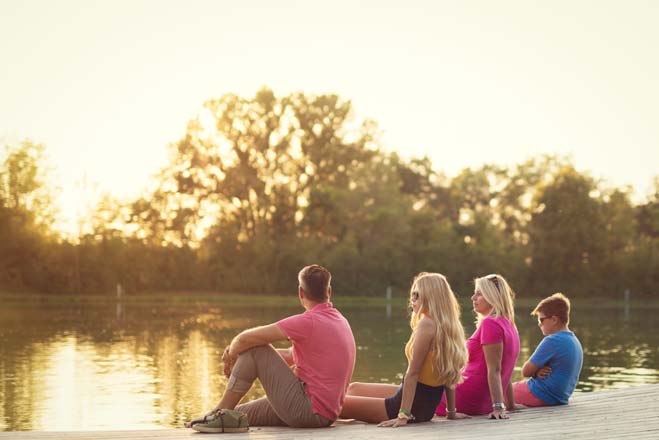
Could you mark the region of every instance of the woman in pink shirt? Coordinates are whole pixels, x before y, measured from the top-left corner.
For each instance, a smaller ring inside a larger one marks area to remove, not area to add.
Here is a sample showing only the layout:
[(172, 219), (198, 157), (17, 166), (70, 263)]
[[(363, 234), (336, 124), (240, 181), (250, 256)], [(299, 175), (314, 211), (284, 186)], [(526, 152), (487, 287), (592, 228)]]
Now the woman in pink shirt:
[[(514, 293), (502, 275), (489, 275), (475, 280), (475, 292), (472, 298), (473, 308), (477, 315), (476, 329), (466, 344), (469, 355), (468, 363), (463, 374), (463, 382), (456, 387), (456, 408), (459, 412), (474, 415), (490, 414), (490, 418), (499, 419), (508, 419), (507, 410), (515, 410), (511, 378), (520, 350), (519, 334), (514, 323)], [(436, 415), (446, 415), (446, 404), (443, 400), (437, 408)]]

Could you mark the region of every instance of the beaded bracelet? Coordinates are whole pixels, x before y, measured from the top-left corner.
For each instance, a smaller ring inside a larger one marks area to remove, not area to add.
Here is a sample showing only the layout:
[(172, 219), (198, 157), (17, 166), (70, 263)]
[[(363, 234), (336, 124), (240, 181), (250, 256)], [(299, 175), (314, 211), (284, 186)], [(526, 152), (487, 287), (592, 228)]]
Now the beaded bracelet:
[(407, 410), (401, 408), (399, 411), (398, 416), (399, 419), (410, 420), (414, 420), (414, 416), (412, 415), (411, 411)]

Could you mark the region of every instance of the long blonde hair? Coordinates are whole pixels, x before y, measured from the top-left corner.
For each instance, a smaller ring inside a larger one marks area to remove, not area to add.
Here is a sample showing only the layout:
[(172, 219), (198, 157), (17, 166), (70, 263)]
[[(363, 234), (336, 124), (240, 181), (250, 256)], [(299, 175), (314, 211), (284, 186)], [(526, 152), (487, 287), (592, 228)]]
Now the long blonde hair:
[(433, 368), (442, 384), (450, 386), (460, 383), (462, 379), (462, 372), (467, 362), (468, 357), (465, 344), (465, 336), (464, 329), (460, 321), (460, 306), (447, 280), (443, 275), (436, 273), (429, 273), (421, 272), (415, 279), (411, 288), (411, 294), (417, 291), (420, 304), (419, 313), (412, 313), (410, 324), (412, 331), (409, 342), (413, 342), (415, 330), (422, 316), (428, 317), (435, 323), (436, 333), (432, 342)]
[[(506, 317), (513, 325), (515, 321), (514, 304), (515, 294), (505, 279), (500, 274), (493, 274), (475, 279), (475, 290), (480, 292), (484, 298), (492, 307), (492, 309), (488, 316), (501, 317)], [(478, 313), (476, 323), (477, 327), (485, 316)]]

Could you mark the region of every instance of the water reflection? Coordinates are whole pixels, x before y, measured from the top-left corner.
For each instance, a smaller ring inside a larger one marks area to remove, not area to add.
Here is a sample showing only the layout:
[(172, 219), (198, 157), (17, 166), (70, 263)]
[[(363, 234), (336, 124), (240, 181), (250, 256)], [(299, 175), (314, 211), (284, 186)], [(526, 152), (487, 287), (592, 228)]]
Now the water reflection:
[[(0, 430), (146, 429), (167, 426), (175, 426), (213, 406), (219, 399), (226, 382), (221, 369), (221, 352), (232, 336), (240, 329), (274, 321), (300, 310), (293, 306), (248, 308), (211, 306), (207, 304), (194, 304), (183, 307), (172, 305), (141, 305), (109, 303), (105, 304), (71, 306), (4, 304), (0, 316)], [(579, 309), (573, 316), (573, 330), (578, 334), (586, 351), (584, 368), (578, 387), (579, 391), (623, 387), (633, 384), (659, 382), (658, 329), (651, 310), (631, 309), (631, 319), (625, 319), (625, 310), (621, 309)], [(341, 308), (352, 324), (358, 347), (355, 381), (398, 382), (406, 367), (402, 346), (410, 335), (406, 309), (394, 302), (391, 308), (356, 306)], [(518, 324), (522, 340), (522, 353), (519, 365), (529, 356), (542, 337), (533, 318), (527, 316), (530, 310), (518, 310)], [(473, 331), (472, 317), (466, 312), (465, 325), (468, 332)], [(258, 385), (250, 391), (249, 399), (263, 395)]]

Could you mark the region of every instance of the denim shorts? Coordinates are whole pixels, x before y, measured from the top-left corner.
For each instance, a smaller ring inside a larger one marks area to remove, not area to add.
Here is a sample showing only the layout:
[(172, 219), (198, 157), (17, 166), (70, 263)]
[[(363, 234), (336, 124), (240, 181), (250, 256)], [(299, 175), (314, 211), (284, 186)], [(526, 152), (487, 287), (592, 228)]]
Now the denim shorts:
[[(415, 419), (409, 423), (427, 422), (431, 420), (439, 403), (441, 402), (444, 390), (444, 386), (429, 386), (419, 382), (418, 381), (411, 411)], [(388, 417), (392, 419), (397, 417), (401, 406), (403, 390), (403, 384), (401, 384), (394, 395), (385, 399), (385, 406)]]

